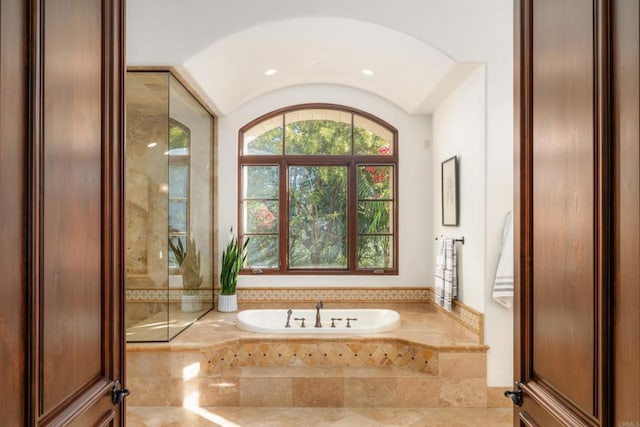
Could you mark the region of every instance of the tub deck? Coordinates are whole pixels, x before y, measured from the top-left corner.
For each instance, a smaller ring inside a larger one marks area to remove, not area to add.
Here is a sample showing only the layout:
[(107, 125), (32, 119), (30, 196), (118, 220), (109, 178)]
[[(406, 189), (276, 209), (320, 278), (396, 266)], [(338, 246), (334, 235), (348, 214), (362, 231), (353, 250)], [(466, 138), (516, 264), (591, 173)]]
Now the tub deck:
[[(385, 308), (397, 311), (401, 318), (401, 325), (392, 331), (364, 334), (324, 334), (320, 337), (314, 334), (305, 334), (285, 335), (288, 339), (302, 340), (307, 339), (398, 339), (439, 349), (484, 351), (488, 348), (481, 344), (479, 335), (473, 332), (428, 303), (325, 303), (325, 308)], [(158, 349), (171, 349), (175, 350), (200, 348), (227, 341), (242, 339), (274, 339), (286, 337), (280, 334), (255, 333), (241, 330), (235, 326), (237, 313), (222, 313), (215, 311), (210, 311), (169, 343), (127, 343), (127, 351), (146, 351)], [(269, 308), (296, 309), (313, 308), (313, 303), (245, 303), (239, 303), (239, 310)]]
[[(371, 334), (281, 335), (242, 331), (235, 326), (235, 313), (210, 312), (169, 343), (139, 343), (127, 345), (127, 385), (132, 391), (128, 404), (136, 406), (181, 406), (189, 402), (204, 406), (231, 407), (237, 406), (336, 407), (360, 406), (399, 407), (486, 407), (491, 397), (491, 390), (486, 387), (486, 346), (478, 343), (478, 335), (427, 303), (385, 304), (357, 304), (357, 308), (389, 308), (399, 312), (402, 320), (401, 326), (391, 331)], [(273, 308), (274, 304), (240, 304), (239, 310), (253, 308)], [(326, 308), (354, 308), (355, 304), (324, 303)], [(278, 308), (308, 308), (308, 304), (277, 304)]]

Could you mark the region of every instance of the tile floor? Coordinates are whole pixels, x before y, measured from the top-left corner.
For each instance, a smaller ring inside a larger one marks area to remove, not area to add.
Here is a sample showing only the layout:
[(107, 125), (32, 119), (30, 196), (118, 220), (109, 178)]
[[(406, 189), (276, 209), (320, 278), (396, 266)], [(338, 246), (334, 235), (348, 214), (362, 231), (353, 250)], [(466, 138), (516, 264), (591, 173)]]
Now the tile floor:
[(512, 427), (512, 410), (507, 408), (418, 408), (414, 409), (400, 408), (270, 408), (228, 407), (224, 408), (178, 407), (129, 407), (127, 413), (127, 427), (198, 427), (211, 426), (234, 427), (295, 427), (299, 426), (310, 427), (314, 426), (357, 427), (395, 426), (402, 427), (408, 426), (423, 427)]

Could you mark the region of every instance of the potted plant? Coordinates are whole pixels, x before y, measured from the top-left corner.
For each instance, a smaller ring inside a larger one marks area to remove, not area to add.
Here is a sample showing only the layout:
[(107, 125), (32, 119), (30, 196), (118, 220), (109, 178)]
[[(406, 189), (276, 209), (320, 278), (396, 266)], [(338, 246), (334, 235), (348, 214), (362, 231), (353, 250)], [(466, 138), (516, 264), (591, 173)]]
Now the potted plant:
[(221, 289), (218, 301), (218, 311), (225, 312), (232, 312), (237, 310), (237, 299), (236, 290), (238, 275), (243, 266), (247, 256), (246, 249), (250, 238), (245, 239), (244, 243), (241, 248), (237, 238), (233, 233), (233, 228), (230, 229), (231, 237), (225, 250), (223, 250), (222, 257), (220, 277), (220, 283)]
[(202, 302), (199, 300), (197, 291), (203, 282), (203, 278), (200, 274), (201, 259), (200, 253), (197, 249), (194, 238), (187, 239), (187, 246), (185, 249), (181, 239), (176, 239), (176, 242), (169, 238), (169, 246), (179, 266), (184, 291), (182, 297), (182, 312), (192, 312), (202, 310)]

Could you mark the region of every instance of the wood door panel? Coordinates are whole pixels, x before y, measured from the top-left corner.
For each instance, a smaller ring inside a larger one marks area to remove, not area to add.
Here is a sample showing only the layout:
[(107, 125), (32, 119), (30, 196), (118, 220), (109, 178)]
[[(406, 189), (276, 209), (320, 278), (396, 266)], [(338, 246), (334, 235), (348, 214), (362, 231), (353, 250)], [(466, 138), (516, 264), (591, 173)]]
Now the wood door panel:
[(42, 302), (41, 309), (42, 328), (41, 363), (42, 404), (41, 413), (45, 413), (104, 374), (103, 347), (103, 323), (102, 218), (102, 154), (103, 148), (102, 107), (102, 6), (100, 0), (53, 0), (45, 3), (43, 13), (44, 30), (43, 167), (43, 248)]
[[(3, 59), (0, 63), (0, 257), (0, 273), (2, 278), (0, 285), (0, 366), (2, 370), (2, 393), (5, 397), (0, 399), (1, 423), (11, 426), (24, 425), (25, 367), (25, 276), (26, 251), (24, 236), (26, 232), (25, 209), (25, 177), (26, 107), (26, 40), (25, 6), (21, 0), (1, 0), (0, 5), (0, 52)], [(8, 62), (3, 58), (12, 58)]]
[(590, 414), (594, 414), (594, 350), (595, 239), (594, 232), (594, 109), (593, 6), (591, 2), (566, 0), (538, 0), (533, 3), (533, 252), (533, 372), (536, 377)]
[[(538, 404), (525, 397), (522, 407), (520, 409), (523, 418), (531, 424), (542, 427), (563, 427), (563, 424), (553, 417), (549, 412), (545, 410)], [(525, 422), (521, 425), (527, 425)]]
[(539, 425), (596, 426), (635, 425), (640, 423), (640, 269), (640, 5), (637, 0), (516, 0), (516, 65), (516, 193), (516, 329), (515, 374), (523, 393), (523, 406), (515, 408), (514, 425)]
[(614, 137), (616, 149), (616, 198), (617, 218), (615, 231), (617, 260), (615, 264), (614, 295), (614, 369), (615, 384), (614, 395), (616, 425), (627, 423), (640, 423), (640, 308), (640, 240), (640, 51), (640, 6), (638, 0), (617, 0), (614, 9), (615, 35), (616, 44), (614, 50), (614, 90), (616, 126)]
[(123, 405), (113, 405), (112, 390), (116, 380), (122, 380), (124, 355), (122, 243), (123, 107), (124, 45), (123, 34), (124, 4), (119, 0), (1, 0), (0, 5), (0, 233), (0, 273), (3, 279), (0, 286), (0, 365), (2, 369), (2, 397), (0, 401), (0, 426), (122, 425), (124, 412)]

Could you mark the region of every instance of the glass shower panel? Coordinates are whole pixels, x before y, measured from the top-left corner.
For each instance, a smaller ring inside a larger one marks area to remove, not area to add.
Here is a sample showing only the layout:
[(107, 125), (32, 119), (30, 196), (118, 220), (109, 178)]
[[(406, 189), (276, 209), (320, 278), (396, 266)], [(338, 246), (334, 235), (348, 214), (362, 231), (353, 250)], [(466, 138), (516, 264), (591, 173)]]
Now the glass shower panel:
[(127, 133), (126, 138), (125, 206), (126, 322), (128, 341), (168, 341), (213, 307), (213, 117), (182, 85), (169, 71), (128, 71), (126, 82)]
[[(170, 283), (169, 340), (184, 329), (183, 328), (212, 308), (213, 302), (213, 212), (212, 163), (213, 119), (207, 111), (172, 74), (169, 79), (169, 151), (168, 155), (169, 175), (169, 239), (184, 241), (185, 256), (179, 268), (169, 268)], [(170, 244), (170, 249), (179, 247)], [(180, 282), (182, 286), (171, 286)]]

